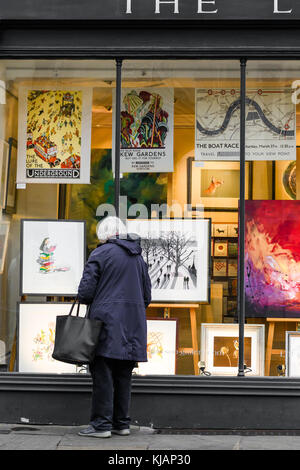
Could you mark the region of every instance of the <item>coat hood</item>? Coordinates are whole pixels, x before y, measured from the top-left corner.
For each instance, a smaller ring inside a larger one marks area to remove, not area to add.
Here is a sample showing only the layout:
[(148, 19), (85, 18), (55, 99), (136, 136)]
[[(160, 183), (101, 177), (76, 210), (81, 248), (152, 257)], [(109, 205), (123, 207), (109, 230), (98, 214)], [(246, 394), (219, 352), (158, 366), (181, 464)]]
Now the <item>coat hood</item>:
[(118, 236), (109, 238), (106, 243), (112, 243), (116, 244), (121, 247), (131, 255), (133, 256), (135, 255), (139, 255), (142, 253), (142, 249), (140, 245), (141, 239), (138, 235), (134, 234), (127, 234), (127, 237), (121, 238)]

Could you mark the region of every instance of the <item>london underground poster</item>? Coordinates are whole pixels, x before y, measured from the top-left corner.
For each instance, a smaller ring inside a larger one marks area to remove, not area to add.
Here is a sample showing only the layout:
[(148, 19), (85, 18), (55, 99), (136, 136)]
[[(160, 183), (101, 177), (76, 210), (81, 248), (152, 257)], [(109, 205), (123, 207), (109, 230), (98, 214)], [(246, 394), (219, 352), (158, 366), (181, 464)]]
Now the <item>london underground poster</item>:
[[(133, 89), (127, 88), (122, 89), (121, 104), (121, 135), (120, 172), (173, 172), (173, 148), (174, 90), (169, 88), (135, 88)], [(115, 142), (115, 136), (113, 133), (113, 142)], [(113, 170), (114, 168), (114, 157), (113, 159)]]
[[(296, 160), (296, 108), (293, 102), (293, 90), (289, 87), (258, 87), (247, 88), (246, 99), (246, 160)], [(239, 160), (240, 156), (240, 89), (234, 88), (196, 89), (195, 101), (196, 105), (195, 141), (195, 160), (212, 160)]]
[(92, 108), (92, 90), (88, 88), (75, 89), (55, 88), (48, 87), (44, 89), (36, 88), (20, 87), (19, 94), (19, 119), (17, 183), (90, 183), (91, 116)]

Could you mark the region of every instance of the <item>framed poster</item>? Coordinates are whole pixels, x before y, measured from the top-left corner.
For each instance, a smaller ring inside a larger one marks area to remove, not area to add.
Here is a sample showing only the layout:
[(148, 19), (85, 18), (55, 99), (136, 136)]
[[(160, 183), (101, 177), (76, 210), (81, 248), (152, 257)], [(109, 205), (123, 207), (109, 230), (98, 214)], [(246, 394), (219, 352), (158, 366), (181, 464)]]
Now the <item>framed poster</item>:
[(36, 86), (34, 88), (20, 87), (19, 92), (18, 148), (17, 183), (90, 183), (91, 120), (92, 112), (92, 88), (71, 88), (66, 89), (50, 87), (46, 89)]
[(210, 257), (210, 219), (154, 219), (150, 220), (128, 219), (127, 224), (128, 232), (138, 234), (141, 238), (142, 254), (147, 264), (152, 284), (152, 302), (199, 302), (208, 303), (210, 296), (209, 271)]
[(1, 139), (0, 140), (0, 207), (4, 209), (5, 208), (6, 198), (7, 183), (8, 171), (9, 149), (9, 147), (8, 143)]
[[(296, 160), (296, 106), (292, 99), (293, 89), (288, 86), (247, 88), (246, 107), (246, 160)], [(196, 116), (195, 131), (195, 138), (196, 160), (232, 161), (240, 159), (240, 89), (234, 88), (217, 88), (195, 89)]]
[[(120, 169), (121, 173), (133, 172), (137, 173), (156, 172), (173, 172), (173, 150), (174, 106), (174, 88), (146, 88), (122, 88), (121, 101), (121, 136)], [(115, 128), (113, 125), (113, 149), (115, 146)], [(114, 172), (114, 158), (112, 158), (112, 166)], [(115, 114), (115, 98), (113, 108)]]
[[(202, 323), (201, 328), (201, 361), (205, 361), (206, 370), (213, 375), (227, 375), (236, 376), (238, 371), (239, 339), (239, 324), (207, 323)], [(259, 325), (245, 324), (245, 341), (244, 345), (245, 351), (245, 364), (250, 371), (246, 375), (260, 376), (264, 376), (264, 359), (265, 337), (265, 325)]]
[(286, 331), (285, 349), (286, 371), (286, 376), (293, 377), (300, 377), (300, 331)]
[(245, 291), (246, 317), (285, 317), (290, 318), (299, 317), (300, 304), (299, 287), (298, 279), (300, 278), (300, 201), (255, 200), (257, 201), (246, 201), (245, 210)]
[(147, 320), (147, 356), (148, 362), (140, 362), (137, 369), (135, 369), (138, 375), (175, 375), (176, 373), (177, 334), (177, 319), (170, 319), (152, 318)]
[(80, 280), (83, 272), (85, 260), (85, 221), (63, 220), (39, 220), (21, 219), (21, 295), (55, 295), (76, 296)]
[[(69, 314), (72, 303), (18, 303), (17, 332), (17, 371), (27, 373), (77, 373), (80, 369), (75, 365), (64, 363), (53, 359), (52, 354), (54, 346), (56, 319), (57, 315), (67, 315)], [(80, 316), (84, 316), (86, 312), (86, 305), (80, 305)]]
[(9, 145), (8, 168), (7, 172), (6, 195), (5, 208), (5, 213), (14, 213), (16, 206), (16, 182), (17, 160), (17, 141), (10, 137), (8, 140)]
[(228, 276), (235, 277), (237, 276), (238, 272), (238, 260), (236, 259), (229, 259), (228, 262)]
[(4, 270), (6, 254), (7, 250), (9, 232), (10, 222), (2, 221), (0, 221), (0, 274), (2, 274)]

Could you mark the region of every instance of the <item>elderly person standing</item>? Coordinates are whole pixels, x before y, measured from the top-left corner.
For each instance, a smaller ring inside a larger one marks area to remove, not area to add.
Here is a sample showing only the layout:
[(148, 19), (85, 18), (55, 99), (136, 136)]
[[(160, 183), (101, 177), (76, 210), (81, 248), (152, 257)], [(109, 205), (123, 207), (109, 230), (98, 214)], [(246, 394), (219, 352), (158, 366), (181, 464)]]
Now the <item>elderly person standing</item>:
[(100, 320), (104, 322), (95, 359), (90, 365), (93, 385), (91, 419), (88, 427), (79, 432), (80, 436), (105, 437), (111, 437), (111, 432), (121, 435), (130, 435), (129, 429), (130, 421), (129, 412), (131, 389), (131, 377), (135, 362), (147, 362), (147, 337), (146, 314), (145, 309), (151, 301), (151, 283), (148, 273), (147, 266), (141, 255), (142, 251), (139, 236), (127, 234), (124, 224), (116, 217), (107, 217), (98, 226), (97, 233), (100, 243), (91, 254), (85, 267), (78, 291), (78, 299), (80, 303), (90, 304), (90, 318)]

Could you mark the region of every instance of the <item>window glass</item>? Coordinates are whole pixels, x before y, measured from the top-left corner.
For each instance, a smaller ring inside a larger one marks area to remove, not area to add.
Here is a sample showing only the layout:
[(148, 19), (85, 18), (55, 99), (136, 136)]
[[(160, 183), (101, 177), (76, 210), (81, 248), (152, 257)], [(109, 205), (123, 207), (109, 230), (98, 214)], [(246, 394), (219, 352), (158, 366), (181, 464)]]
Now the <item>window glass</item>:
[(258, 350), (265, 363), (264, 376), (299, 376), (299, 334), (298, 330), (299, 312), (299, 280), (298, 231), (299, 223), (299, 187), (297, 183), (298, 153), (299, 140), (298, 129), (299, 106), (298, 91), (299, 64), (295, 61), (248, 61), (247, 67), (246, 151), (246, 158), (251, 160), (253, 189), (246, 204), (245, 266), (246, 302), (246, 328), (264, 328), (264, 334), (261, 338)]

